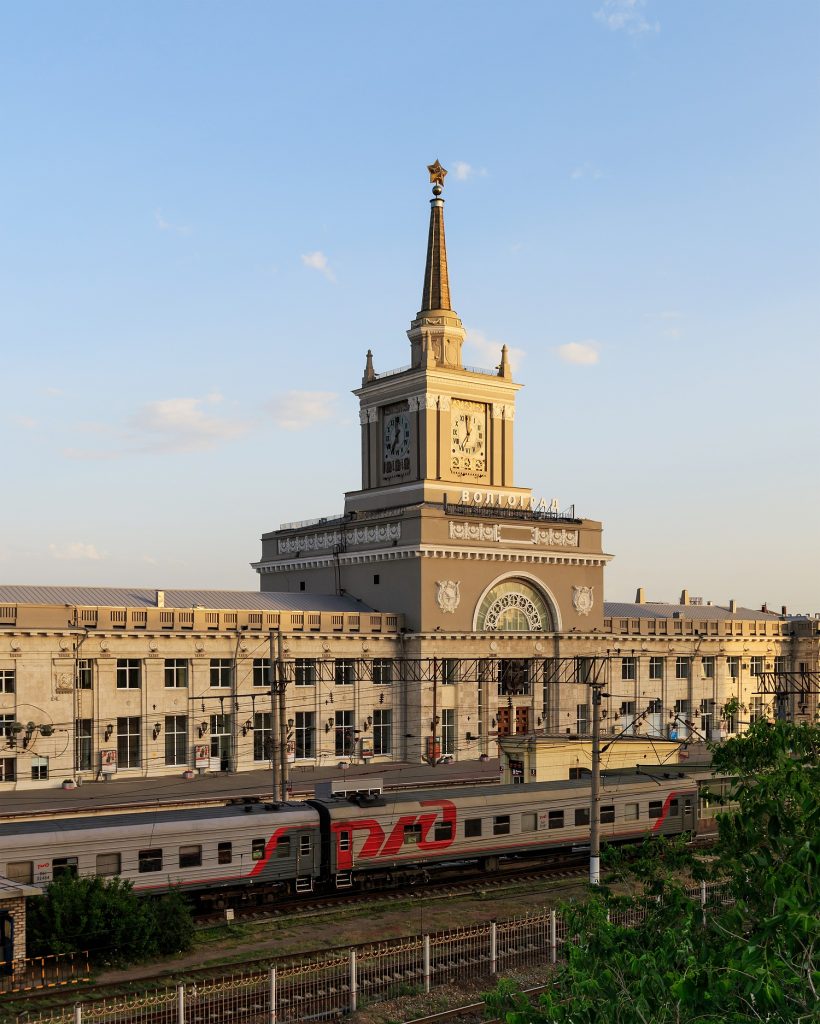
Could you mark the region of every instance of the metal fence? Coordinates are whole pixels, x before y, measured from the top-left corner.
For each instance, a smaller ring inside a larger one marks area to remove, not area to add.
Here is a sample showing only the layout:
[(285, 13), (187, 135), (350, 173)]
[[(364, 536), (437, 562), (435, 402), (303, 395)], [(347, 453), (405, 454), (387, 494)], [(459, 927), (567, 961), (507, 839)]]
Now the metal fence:
[[(523, 917), (320, 953), (299, 959), (282, 959), (265, 970), (251, 971), (154, 990), (143, 995), (90, 1002), (60, 1011), (19, 1015), (18, 1024), (247, 1024), (300, 1024), (304, 1022), (337, 1020), (371, 1003), (429, 991), (434, 987), (487, 978), (525, 967), (554, 964), (561, 958), (561, 948), (566, 939), (566, 923), (553, 909)], [(704, 910), (731, 902), (728, 885), (704, 883), (688, 892)], [(646, 911), (638, 905), (613, 913), (612, 922), (626, 927), (639, 923)]]
[(12, 962), (0, 961), (0, 994), (71, 985), (90, 980), (90, 969), (87, 952), (59, 954), (33, 958)]

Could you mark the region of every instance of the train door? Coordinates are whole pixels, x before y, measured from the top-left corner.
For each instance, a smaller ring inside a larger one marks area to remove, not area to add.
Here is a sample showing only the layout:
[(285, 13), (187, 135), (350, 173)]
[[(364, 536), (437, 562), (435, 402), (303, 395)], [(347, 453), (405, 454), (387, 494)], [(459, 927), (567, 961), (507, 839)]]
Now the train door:
[(683, 799), (683, 810), (682, 825), (683, 831), (695, 832), (695, 801), (693, 796), (685, 796)]
[(314, 839), (310, 832), (302, 832), (297, 838), (296, 863), (296, 892), (312, 891), (314, 870), (313, 847)]
[(4, 911), (0, 911), (0, 974), (12, 974), (12, 968), (14, 940), (14, 920), (8, 912)]

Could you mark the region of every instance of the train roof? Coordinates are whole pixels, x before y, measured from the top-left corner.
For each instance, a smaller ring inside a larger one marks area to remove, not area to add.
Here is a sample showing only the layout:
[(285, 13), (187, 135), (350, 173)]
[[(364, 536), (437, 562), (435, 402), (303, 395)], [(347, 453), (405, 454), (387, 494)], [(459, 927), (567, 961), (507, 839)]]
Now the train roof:
[(299, 800), (285, 803), (275, 804), (256, 802), (216, 807), (210, 806), (182, 809), (168, 808), (154, 811), (120, 812), (109, 814), (72, 815), (64, 818), (49, 817), (26, 820), (17, 819), (0, 823), (0, 837), (107, 828), (123, 828), (138, 824), (144, 828), (168, 823), (194, 826), (200, 822), (217, 823), (224, 822), (227, 828), (234, 820), (248, 823), (256, 817), (268, 819), (272, 815), (286, 814), (294, 818), (293, 824), (298, 823), (300, 812), (305, 821), (315, 822), (316, 812), (308, 805)]

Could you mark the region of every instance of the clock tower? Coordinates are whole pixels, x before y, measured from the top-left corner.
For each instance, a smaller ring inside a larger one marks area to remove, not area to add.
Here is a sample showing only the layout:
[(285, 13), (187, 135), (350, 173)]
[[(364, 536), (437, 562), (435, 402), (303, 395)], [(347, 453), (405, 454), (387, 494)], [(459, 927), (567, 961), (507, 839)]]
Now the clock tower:
[(463, 491), (478, 488), (502, 488), (524, 507), (529, 503), (530, 491), (513, 485), (513, 439), (515, 396), (520, 386), (512, 380), (506, 345), (501, 349), (499, 365), (489, 371), (464, 366), (461, 354), (466, 332), (451, 303), (445, 238), (443, 185), (446, 172), (437, 161), (428, 167), (433, 192), (421, 307), (407, 332), (410, 343), (410, 365), (378, 374), (375, 369), (372, 352), (368, 352), (361, 387), (354, 392), (360, 400), (362, 489), (346, 493), (345, 512), (354, 513), (427, 502), (439, 504), (458, 501)]

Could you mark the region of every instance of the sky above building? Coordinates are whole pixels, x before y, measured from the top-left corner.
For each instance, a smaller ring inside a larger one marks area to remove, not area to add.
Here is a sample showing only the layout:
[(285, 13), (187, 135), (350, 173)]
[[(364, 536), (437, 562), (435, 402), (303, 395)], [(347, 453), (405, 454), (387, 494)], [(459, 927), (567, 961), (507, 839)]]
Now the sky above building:
[(446, 222), (453, 305), (469, 330), (464, 362), (489, 368), (508, 344), (518, 381), (516, 482), (604, 524), (608, 599), (628, 599), (643, 584), (650, 599), (676, 599), (682, 589), (715, 601), (820, 611), (820, 482), (818, 478), (820, 82), (820, 7), (814, 2), (608, 0), (500, 3), (142, 2), (6, 3), (0, 12), (0, 366), (4, 480), (0, 535), (0, 578), (3, 582), (256, 589), (261, 533), (287, 521), (337, 513), (361, 478), (356, 388), (370, 347), (378, 372), (410, 362), (406, 328), (419, 307), (428, 216), (426, 164), (438, 157), (447, 169)]

